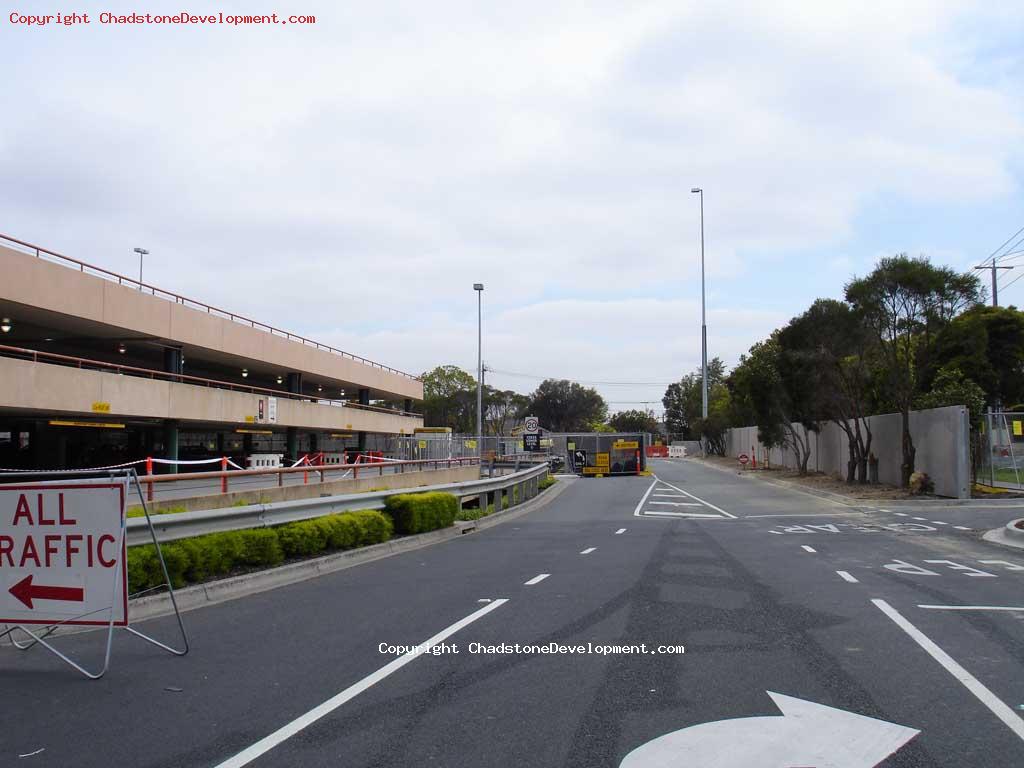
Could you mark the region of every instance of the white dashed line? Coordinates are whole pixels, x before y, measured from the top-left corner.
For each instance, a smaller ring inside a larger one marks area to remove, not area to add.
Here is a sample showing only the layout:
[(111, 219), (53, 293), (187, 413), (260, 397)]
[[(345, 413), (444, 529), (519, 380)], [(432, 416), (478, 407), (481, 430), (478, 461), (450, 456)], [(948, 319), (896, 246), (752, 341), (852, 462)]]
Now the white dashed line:
[(850, 583), (859, 583), (859, 581), (849, 573), (846, 571), (840, 570), (835, 572), (846, 581)]
[(968, 527), (962, 526), (953, 526), (956, 530), (967, 531), (971, 531), (972, 529)]
[(596, 547), (591, 547), (583, 550), (578, 554), (582, 555), (586, 555), (596, 550)]
[(903, 517), (907, 517), (910, 516), (906, 513), (896, 512), (895, 515)]
[(916, 607), (924, 609), (947, 610), (963, 610), (996, 611), (1007, 611), (1024, 612), (1024, 607), (1020, 606), (962, 606), (930, 605), (920, 604)]
[(547, 573), (542, 573), (524, 583), (525, 586), (531, 586), (535, 585), (539, 583), (551, 575)]
[(941, 521), (929, 521), (932, 523), (938, 525), (949, 525), (948, 523)]
[(627, 528), (619, 528), (615, 533), (615, 535), (620, 535), (626, 532)]
[(811, 547), (806, 545), (802, 545), (802, 549), (807, 552), (810, 553), (816, 553), (815, 549)]
[(927, 519), (923, 517), (914, 517), (911, 519), (913, 519), (917, 521), (927, 521)]

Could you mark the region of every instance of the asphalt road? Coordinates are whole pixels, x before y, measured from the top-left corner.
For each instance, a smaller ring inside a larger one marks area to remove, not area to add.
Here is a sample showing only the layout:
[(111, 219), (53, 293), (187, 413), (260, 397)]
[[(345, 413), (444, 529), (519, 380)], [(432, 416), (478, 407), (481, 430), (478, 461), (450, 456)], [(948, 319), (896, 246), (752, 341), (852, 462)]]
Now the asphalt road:
[[(99, 683), (82, 680), (47, 653), (0, 648), (0, 680), (3, 686), (0, 766), (610, 766), (914, 768), (1021, 768), (1024, 753), (1024, 553), (981, 541), (980, 533), (1024, 512), (954, 508), (852, 508), (687, 462), (653, 461), (657, 477), (572, 480), (556, 500), (534, 513), (460, 539), (184, 615), (194, 648), (186, 658), (172, 658), (127, 635), (116, 636), (112, 671)], [(647, 646), (644, 653), (496, 652), (515, 644)], [(93, 660), (102, 652), (100, 633), (59, 638), (61, 648)], [(433, 639), (461, 652), (401, 657), (379, 645), (412, 645)], [(143, 624), (144, 630), (170, 639), (172, 623), (164, 618)], [(651, 653), (660, 646), (685, 645), (685, 653)]]

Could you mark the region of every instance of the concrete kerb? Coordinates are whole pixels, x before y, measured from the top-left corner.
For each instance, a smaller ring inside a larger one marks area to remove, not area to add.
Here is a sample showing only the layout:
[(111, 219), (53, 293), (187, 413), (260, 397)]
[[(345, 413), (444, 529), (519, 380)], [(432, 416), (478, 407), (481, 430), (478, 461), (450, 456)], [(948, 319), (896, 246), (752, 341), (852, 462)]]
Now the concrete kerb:
[[(379, 544), (364, 547), (184, 588), (175, 591), (175, 597), (179, 608), (182, 612), (239, 598), (295, 583), (459, 537), (475, 530), (482, 530), (537, 510), (554, 500), (569, 483), (562, 481), (530, 500), (511, 508), (497, 512), (475, 521), (460, 521), (448, 528), (403, 537)], [(159, 594), (131, 600), (130, 613), (133, 623), (172, 614), (169, 594)]]
[(992, 530), (984, 534), (982, 538), (987, 541), (1019, 549), (1024, 549), (1024, 528), (1018, 527), (1018, 525), (1024, 525), (1024, 518), (1020, 518), (1009, 522), (1003, 527)]

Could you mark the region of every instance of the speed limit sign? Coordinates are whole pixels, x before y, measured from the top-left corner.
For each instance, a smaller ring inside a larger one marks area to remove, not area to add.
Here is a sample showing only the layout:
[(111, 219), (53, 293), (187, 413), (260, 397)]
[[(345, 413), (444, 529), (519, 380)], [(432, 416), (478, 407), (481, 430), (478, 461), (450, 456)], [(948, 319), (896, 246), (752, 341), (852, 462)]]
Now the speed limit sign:
[(539, 419), (534, 416), (527, 416), (525, 419), (525, 432), (528, 434), (535, 434), (539, 432)]

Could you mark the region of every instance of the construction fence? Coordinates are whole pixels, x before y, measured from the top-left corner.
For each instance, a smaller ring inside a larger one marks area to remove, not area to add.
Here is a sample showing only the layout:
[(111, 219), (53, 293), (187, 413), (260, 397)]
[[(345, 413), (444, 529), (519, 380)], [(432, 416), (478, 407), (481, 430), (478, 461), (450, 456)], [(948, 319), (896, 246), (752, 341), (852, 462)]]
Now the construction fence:
[(1002, 488), (1014, 490), (1024, 490), (1024, 412), (998, 412), (990, 411), (984, 415), (974, 440), (975, 469), (977, 482), (996, 488)]

